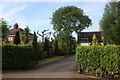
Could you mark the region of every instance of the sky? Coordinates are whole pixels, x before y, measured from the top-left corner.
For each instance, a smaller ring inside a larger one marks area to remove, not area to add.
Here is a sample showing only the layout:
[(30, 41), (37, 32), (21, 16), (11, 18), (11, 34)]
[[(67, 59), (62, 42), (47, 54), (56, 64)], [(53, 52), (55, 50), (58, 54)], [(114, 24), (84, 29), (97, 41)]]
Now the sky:
[[(48, 1), (44, 2), (11, 2), (4, 0), (7, 2), (1, 2), (0, 5), (0, 17), (3, 17), (8, 23), (8, 24), (13, 26), (16, 22), (17, 23), (20, 25), (18, 26), (24, 29), (26, 26), (30, 26), (29, 27), (32, 33), (35, 31), (37, 32), (38, 31), (40, 32), (46, 29), (50, 29), (48, 30), (54, 32), (53, 27), (51, 23), (51, 19), (50, 19), (52, 16), (53, 12), (58, 9), (65, 6), (70, 6), (72, 5), (77, 7), (83, 9), (85, 14), (89, 16), (89, 17), (92, 21), (92, 26), (91, 26), (88, 28), (82, 31), (86, 32), (95, 31), (99, 31), (99, 22), (103, 15), (105, 6), (107, 2), (103, 1), (104, 2), (46, 2)], [(75, 33), (72, 34), (75, 36)]]

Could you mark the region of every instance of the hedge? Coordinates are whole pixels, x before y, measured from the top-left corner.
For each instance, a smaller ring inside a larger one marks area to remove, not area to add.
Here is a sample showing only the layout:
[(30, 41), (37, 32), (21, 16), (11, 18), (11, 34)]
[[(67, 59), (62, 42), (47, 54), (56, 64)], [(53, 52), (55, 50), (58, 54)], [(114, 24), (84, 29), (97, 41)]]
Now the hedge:
[(33, 47), (30, 45), (2, 45), (2, 69), (24, 69), (28, 68), (26, 69), (33, 67), (31, 66), (35, 65), (36, 62), (35, 58), (36, 59), (35, 53), (33, 51)]
[(76, 49), (76, 60), (77, 68), (80, 72), (81, 73), (88, 73), (92, 75), (99, 76), (103, 78), (117, 77), (119, 76), (120, 66), (120, 46), (112, 45), (108, 46), (78, 46)]

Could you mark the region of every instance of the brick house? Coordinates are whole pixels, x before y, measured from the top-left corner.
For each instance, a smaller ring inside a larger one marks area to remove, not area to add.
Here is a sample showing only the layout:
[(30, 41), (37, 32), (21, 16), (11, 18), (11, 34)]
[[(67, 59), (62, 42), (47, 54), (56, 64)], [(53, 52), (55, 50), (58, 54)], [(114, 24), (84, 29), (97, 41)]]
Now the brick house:
[[(21, 38), (24, 33), (25, 33), (24, 29), (18, 27), (20, 26), (16, 23), (13, 28), (14, 29), (10, 29), (7, 37), (8, 37), (9, 42), (12, 44), (14, 43), (14, 38), (17, 30), (18, 32), (19, 30), (20, 34), (21, 44), (23, 42)], [(29, 44), (33, 44), (32, 43), (33, 34), (29, 33), (29, 40), (30, 38)]]

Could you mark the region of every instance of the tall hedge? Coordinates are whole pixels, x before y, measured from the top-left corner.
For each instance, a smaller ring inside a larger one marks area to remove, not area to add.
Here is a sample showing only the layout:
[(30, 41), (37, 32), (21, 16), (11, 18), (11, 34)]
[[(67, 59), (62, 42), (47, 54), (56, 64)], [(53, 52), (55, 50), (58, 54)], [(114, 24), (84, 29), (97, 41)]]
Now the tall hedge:
[(77, 67), (80, 71), (80, 73), (87, 73), (97, 76), (101, 76), (102, 78), (111, 77), (117, 77), (119, 76), (120, 66), (120, 46), (117, 46), (113, 45), (111, 46), (78, 46), (76, 49), (76, 61)]
[(34, 60), (33, 47), (29, 45), (3, 45), (2, 48), (2, 68), (5, 69), (22, 69), (31, 68), (33, 66)]

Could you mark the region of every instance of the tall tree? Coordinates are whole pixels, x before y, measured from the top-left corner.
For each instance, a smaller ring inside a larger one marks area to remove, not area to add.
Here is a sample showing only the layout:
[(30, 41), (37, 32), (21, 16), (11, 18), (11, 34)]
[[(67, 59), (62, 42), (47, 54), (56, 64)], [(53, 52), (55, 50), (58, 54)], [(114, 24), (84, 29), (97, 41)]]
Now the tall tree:
[(37, 46), (37, 37), (35, 32), (34, 31), (33, 42), (32, 44), (35, 49)]
[(30, 30), (28, 26), (25, 28), (25, 43), (26, 45), (29, 41), (29, 36)]
[(91, 24), (91, 20), (88, 16), (84, 14), (83, 10), (74, 6), (69, 6), (65, 7), (62, 7), (55, 11), (52, 16), (52, 21), (51, 22), (53, 25), (53, 29), (58, 32), (66, 32), (64, 33), (68, 35), (72, 34), (73, 30), (74, 31), (78, 34), (84, 29), (90, 26)]
[(14, 42), (14, 44), (18, 45), (19, 43), (20, 45), (20, 37), (19, 30), (18, 30), (15, 35)]
[(58, 52), (59, 54), (59, 49), (58, 42), (59, 41), (55, 40), (54, 45), (54, 51), (55, 55), (59, 55)]
[(44, 50), (45, 51), (46, 51), (48, 55), (46, 56), (50, 57), (49, 48), (50, 43), (48, 38), (46, 37), (45, 37)]
[(104, 43), (110, 44), (114, 44), (119, 45), (120, 43), (120, 24), (119, 26), (120, 22), (120, 15), (118, 14), (120, 9), (119, 8), (118, 2), (117, 1), (115, 2), (109, 2), (108, 5), (107, 3), (105, 7), (103, 16), (100, 22), (100, 26), (103, 38), (104, 38)]

